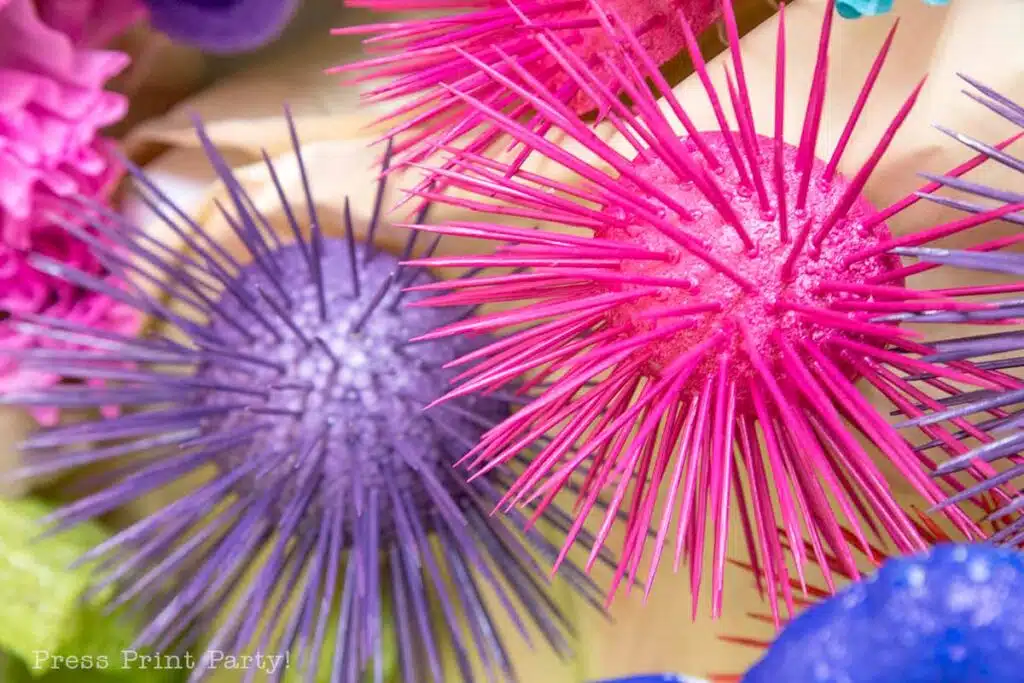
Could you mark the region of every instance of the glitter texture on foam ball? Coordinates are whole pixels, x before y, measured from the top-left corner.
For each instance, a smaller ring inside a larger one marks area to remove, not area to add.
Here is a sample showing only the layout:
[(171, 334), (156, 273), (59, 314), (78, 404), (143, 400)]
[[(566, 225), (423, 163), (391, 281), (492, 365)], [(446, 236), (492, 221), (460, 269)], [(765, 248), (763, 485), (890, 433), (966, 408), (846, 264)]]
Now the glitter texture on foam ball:
[[(649, 345), (651, 370), (660, 371), (723, 328), (744, 320), (746, 338), (767, 361), (781, 361), (774, 334), (791, 344), (810, 342), (822, 348), (847, 375), (857, 375), (840, 350), (827, 342), (848, 332), (841, 328), (813, 324), (798, 313), (843, 305), (844, 293), (869, 285), (901, 266), (898, 258), (883, 252), (849, 264), (846, 260), (893, 239), (885, 222), (867, 223), (878, 212), (858, 194), (846, 213), (844, 231), (831, 233), (819, 245), (809, 244), (805, 255), (793, 244), (802, 238), (809, 217), (806, 209), (788, 205), (784, 219), (775, 211), (764, 211), (734, 169), (711, 169), (704, 158), (696, 158), (706, 176), (714, 176), (723, 196), (735, 197), (728, 209), (739, 230), (722, 229), (722, 219), (713, 203), (696, 186), (681, 183), (664, 161), (636, 158), (634, 170), (640, 178), (658, 188), (678, 206), (686, 207), (692, 217), (689, 232), (709, 236), (703, 244), (727, 272), (642, 222), (602, 230), (602, 237), (622, 243), (632, 242), (653, 253), (664, 255), (656, 260), (625, 260), (620, 270), (636, 280), (623, 286), (624, 292), (641, 290), (645, 277), (660, 278), (665, 287), (658, 295), (624, 303), (615, 310), (616, 320), (642, 327), (645, 320), (671, 309), (706, 309), (699, 323)], [(850, 181), (837, 174), (826, 180), (824, 163), (813, 159), (805, 204), (825, 213), (838, 205), (850, 188)], [(728, 371), (734, 380), (754, 378), (757, 371), (742, 349), (743, 338), (738, 336), (729, 344), (735, 358)], [(797, 169), (799, 149), (787, 144), (782, 147), (781, 163), (787, 185), (798, 186), (802, 174)], [(776, 141), (759, 136), (755, 140), (763, 176), (771, 175)], [(706, 148), (719, 159), (729, 154), (724, 134), (701, 133)], [(622, 183), (626, 191), (640, 196), (646, 189), (627, 179)], [(708, 363), (690, 379), (694, 385), (715, 369)], [(690, 153), (698, 153), (691, 143)]]
[[(453, 466), (486, 429), (500, 421), (525, 394), (497, 393), (423, 411), (456, 373), (445, 365), (488, 339), (409, 344), (409, 337), (452, 319), (452, 312), (404, 306), (420, 297), (404, 288), (437, 282), (430, 273), (399, 265), (417, 246), (414, 232), (397, 258), (376, 245), (378, 211), (359, 241), (346, 203), (343, 238), (325, 238), (308, 183), (295, 126), (287, 117), (304, 188), (309, 230), (301, 229), (299, 208), (282, 199), (291, 234), (286, 243), (275, 233), (198, 124), (199, 139), (228, 192), (232, 209), (223, 215), (246, 252), (243, 264), (167, 198), (140, 169), (131, 168), (140, 190), (190, 251), (172, 255), (139, 228), (94, 204), (82, 206), (80, 219), (106, 239), (89, 242), (99, 257), (116, 260), (131, 277), (164, 284), (158, 293), (132, 287), (112, 294), (161, 323), (140, 339), (27, 316), (7, 322), (42, 339), (76, 338), (79, 350), (33, 349), (20, 362), (105, 386), (78, 385), (4, 394), (3, 404), (63, 407), (119, 406), (119, 416), (45, 429), (26, 440), (24, 478), (105, 465), (104, 473), (85, 479), (78, 498), (48, 517), (54, 531), (71, 527), (168, 488), (181, 493), (87, 553), (80, 561), (101, 561), (93, 592), (112, 589), (111, 608), (130, 604), (148, 615), (134, 645), (159, 651), (204, 642), (207, 649), (236, 654), (291, 651), (297, 673), (315, 672), (342, 683), (385, 679), (387, 634), (392, 632), (404, 681), (442, 683), (445, 647), (455, 652), (455, 676), (468, 683), (478, 675), (516, 679), (496, 621), (509, 620), (514, 629), (568, 657), (572, 625), (550, 597), (538, 559), (558, 554), (544, 533), (566, 529), (568, 514), (549, 507), (522, 537), (513, 528), (527, 526), (526, 515), (493, 516), (501, 491), (522, 470), (522, 461), (467, 483)], [(95, 277), (38, 253), (28, 261), (45, 274), (86, 287), (103, 287)], [(579, 598), (600, 608), (600, 589), (576, 567), (566, 566), (561, 574)], [(211, 662), (203, 660), (191, 680), (206, 678)], [(273, 160), (266, 159), (270, 177), (279, 181)]]
[[(278, 284), (285, 284), (291, 302), (288, 326), (252, 326), (244, 352), (276, 366), (263, 368), (211, 362), (199, 366), (195, 381), (213, 386), (267, 387), (265, 405), (204, 418), (204, 430), (214, 435), (256, 431), (264, 443), (299, 444), (317, 434), (324, 444), (318, 493), (305, 505), (306, 520), (320, 520), (332, 506), (330, 502), (360, 487), (384, 492), (391, 486), (402, 493), (414, 514), (422, 514), (435, 507), (418, 474), (404, 463), (415, 456), (418, 466), (440, 471), (452, 461), (432, 419), (414, 419), (421, 406), (436, 397), (446, 374), (438, 369), (475, 348), (475, 343), (406, 346), (405, 342), (416, 333), (450, 320), (452, 314), (434, 309), (391, 307), (382, 298), (370, 315), (366, 315), (382, 290), (394, 297), (398, 287), (388, 278), (400, 269), (397, 257), (357, 243), (351, 253), (346, 240), (324, 240), (320, 260), (326, 309), (323, 319), (319, 311), (318, 289), (308, 282), (303, 288), (279, 277), (308, 270), (308, 255), (300, 245), (288, 245), (274, 253), (272, 277), (252, 263), (239, 275), (238, 286), (250, 302), (276, 295)], [(479, 437), (479, 422), (497, 422), (508, 414), (508, 405), (498, 400), (480, 399), (461, 405), (472, 417), (445, 414), (446, 427), (461, 442)], [(230, 338), (233, 326), (225, 320), (245, 319), (247, 310), (237, 299), (220, 302), (221, 317), (208, 326), (215, 337)], [(284, 453), (273, 470), (245, 476), (240, 487), (258, 489), (262, 478), (301, 467), (303, 452)], [(239, 396), (230, 392), (200, 389), (194, 404), (214, 409), (235, 404)], [(398, 537), (392, 506), (381, 506), (377, 522), (382, 541), (392, 542)], [(229, 451), (216, 458), (222, 470), (229, 472), (246, 466), (253, 454)], [(463, 506), (461, 485), (450, 477), (438, 477), (456, 504)], [(360, 297), (351, 296), (350, 258), (353, 253), (359, 267)], [(259, 309), (268, 322), (275, 321), (277, 308), (267, 305)]]

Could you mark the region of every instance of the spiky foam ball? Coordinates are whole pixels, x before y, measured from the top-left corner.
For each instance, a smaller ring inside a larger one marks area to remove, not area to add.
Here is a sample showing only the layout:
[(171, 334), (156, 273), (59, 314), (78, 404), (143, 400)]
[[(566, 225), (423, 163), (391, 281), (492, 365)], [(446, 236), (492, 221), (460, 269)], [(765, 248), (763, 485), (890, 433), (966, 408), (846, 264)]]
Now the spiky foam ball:
[[(477, 129), (473, 149), (478, 152), (490, 146), (501, 134), (449, 89), (475, 93), (482, 101), (520, 117), (527, 117), (535, 129), (546, 130), (545, 116), (528, 101), (488, 79), (475, 65), (476, 59), (512, 75), (513, 71), (502, 63), (507, 57), (523, 72), (515, 77), (522, 82), (535, 78), (565, 103), (582, 112), (594, 106), (532, 37), (535, 31), (548, 30), (574, 57), (606, 76), (620, 65), (621, 48), (616, 37), (600, 30), (598, 3), (593, 0), (532, 0), (511, 2), (504, 0), (470, 0), (454, 3), (438, 0), (348, 0), (347, 5), (383, 11), (438, 10), (438, 15), (336, 29), (334, 34), (367, 35), (368, 59), (334, 68), (331, 73), (356, 73), (358, 81), (387, 80), (365, 94), (368, 102), (396, 102), (396, 107), (381, 120), (405, 119), (388, 134), (399, 135), (394, 152), (416, 158), (431, 148), (420, 143), (443, 144)], [(599, 4), (617, 9), (652, 61), (644, 67), (656, 84), (667, 86), (657, 67), (683, 51), (683, 45), (705, 30), (718, 17), (720, 0), (644, 0), (637, 2), (611, 0)]]
[[(636, 574), (647, 549), (651, 550), (647, 591), (667, 547), (677, 566), (688, 557), (696, 605), (707, 546), (713, 556), (713, 612), (720, 611), (732, 502), (738, 502), (749, 551), (771, 588), (783, 579), (784, 552), (777, 529), (782, 527), (798, 567), (805, 562), (800, 525), (809, 528), (820, 561), (827, 548), (851, 567), (854, 562), (839, 519), (845, 518), (856, 543), (866, 548), (866, 533), (886, 533), (903, 551), (921, 547), (923, 540), (891, 493), (862, 440), (873, 443), (907, 481), (932, 503), (943, 499), (942, 488), (925, 474), (935, 464), (911, 448), (853, 384), (862, 377), (900, 409), (922, 400), (908, 376), (931, 372), (930, 384), (943, 395), (960, 392), (953, 382), (987, 387), (992, 381), (975, 368), (926, 362), (912, 333), (873, 319), (890, 311), (972, 308), (967, 304), (904, 287), (905, 268), (886, 251), (971, 229), (1006, 213), (1001, 209), (893, 239), (885, 221), (919, 199), (915, 195), (877, 212), (860, 195), (869, 176), (905, 119), (921, 87), (911, 93), (864, 166), (847, 180), (835, 170), (892, 43), (889, 34), (832, 157), (824, 164), (813, 156), (824, 96), (833, 4), (828, 5), (801, 141), (796, 147), (783, 142), (785, 22), (780, 16), (775, 138), (756, 136), (732, 6), (723, 7), (734, 70), (728, 90), (740, 128), (733, 132), (698, 51), (691, 54), (722, 128), (679, 139), (672, 124), (693, 128), (679, 102), (668, 92), (663, 109), (644, 88), (639, 69), (616, 74), (617, 81), (600, 90), (599, 75), (581, 65), (567, 74), (592, 91), (627, 152), (605, 143), (566, 105), (546, 89), (520, 86), (497, 69), (480, 64), (481, 72), (551, 116), (561, 137), (558, 145), (465, 91), (458, 97), (521, 144), (577, 176), (568, 182), (452, 148), (453, 168), (436, 169), (435, 175), (466, 193), (443, 200), (480, 213), (480, 219), (418, 229), (498, 242), (496, 253), (418, 260), (430, 267), (510, 268), (432, 285), (447, 292), (423, 305), (475, 305), (504, 302), (503, 310), (452, 323), (425, 336), (430, 339), (504, 331), (500, 339), (465, 357), (459, 384), (446, 398), (499, 389), (516, 377), (540, 388), (540, 395), (486, 434), (463, 462), (481, 474), (512, 460), (523, 446), (554, 429), (559, 434), (540, 450), (503, 500), (506, 506), (539, 501), (543, 510), (570, 481), (581, 489), (575, 523), (563, 549), (563, 557), (605, 493), (609, 512), (600, 515), (596, 548), (606, 544), (618, 513), (628, 518), (616, 582)], [(622, 18), (610, 10), (601, 23), (640, 65), (646, 53)], [(968, 537), (978, 532), (961, 510), (946, 511)], [(570, 53), (550, 40), (543, 47), (569, 64)], [(543, 222), (537, 229), (517, 227), (500, 216)], [(609, 94), (621, 89), (631, 95), (634, 111)]]
[(941, 545), (923, 555), (888, 561), (873, 577), (853, 585), (828, 600), (807, 610), (786, 628), (761, 661), (742, 678), (743, 683), (764, 683), (780, 681), (818, 681), (822, 683), (1009, 683), (1021, 680), (1022, 661), (1018, 644), (1024, 633), (1024, 555), (987, 545), (948, 545)]
[[(916, 312), (897, 316), (910, 322), (940, 324), (961, 323), (995, 326), (996, 331), (968, 337), (948, 338), (934, 343), (936, 361), (975, 361), (979, 367), (992, 372), (1010, 373), (1024, 365), (1024, 336), (1019, 325), (1024, 315), (1024, 256), (1012, 248), (1024, 241), (1024, 234), (1018, 233), (992, 239), (965, 250), (913, 247), (898, 248), (895, 252), (921, 260), (916, 267), (923, 271), (941, 264), (1004, 277), (1000, 282), (946, 289), (944, 295), (991, 302), (984, 310)], [(1024, 448), (1024, 409), (1024, 384), (1010, 374), (1000, 374), (1005, 381), (997, 391), (985, 390), (965, 394), (953, 402), (930, 402), (928, 411), (916, 411), (907, 424), (929, 429), (948, 421), (963, 442), (938, 469), (942, 473), (958, 472), (978, 462), (989, 462), (1011, 458), (1011, 466), (946, 503), (958, 503), (967, 495), (977, 495), (1012, 482), (1024, 474), (1024, 464), (1016, 457)], [(1024, 192), (989, 186), (956, 177), (927, 175), (932, 182), (927, 199), (977, 216), (998, 205), (1009, 212), (1002, 220), (1024, 226)], [(1014, 155), (1014, 146), (1024, 135), (1024, 107), (975, 80), (963, 75), (970, 87), (966, 94), (1023, 131), (994, 146), (940, 126), (940, 130), (993, 161), (1024, 176), (1024, 161)], [(1024, 521), (1019, 520), (1000, 529), (992, 539), (1016, 545), (1024, 542)], [(1004, 517), (1024, 507), (1024, 499), (1018, 496), (1003, 512)], [(972, 199), (933, 193), (942, 186)], [(926, 450), (943, 444), (939, 440), (925, 444)]]
[[(161, 650), (191, 641), (213, 624), (208, 649), (237, 653), (294, 651), (302, 667), (327, 661), (331, 680), (355, 682), (369, 670), (381, 681), (384, 622), (393, 623), (405, 681), (442, 681), (441, 647), (453, 645), (463, 681), (473, 680), (475, 665), (502, 679), (515, 678), (482, 591), (488, 587), (524, 634), (535, 630), (562, 653), (570, 627), (546, 594), (535, 555), (553, 557), (557, 549), (534, 531), (525, 542), (511, 532), (508, 522), (490, 514), (513, 468), (467, 485), (451, 466), (484, 430), (508, 414), (508, 402), (499, 396), (465, 400), (425, 414), (420, 407), (437, 397), (451, 375), (444, 365), (478, 345), (468, 340), (410, 346), (407, 338), (451, 318), (449, 312), (403, 308), (401, 286), (434, 281), (427, 273), (399, 266), (397, 258), (374, 246), (376, 213), (364, 244), (357, 243), (346, 206), (346, 239), (326, 239), (311, 208), (309, 237), (300, 230), (297, 210), (284, 203), (294, 242), (282, 244), (200, 128), (200, 138), (231, 197), (236, 212), (223, 214), (248, 251), (244, 266), (178, 209), (136, 168), (147, 201), (190, 246), (189, 255), (168, 254), (159, 242), (111, 215), (86, 212), (115, 246), (95, 241), (97, 251), (140, 283), (166, 282), (166, 299), (138, 289), (110, 293), (161, 321), (169, 330), (141, 340), (27, 315), (11, 323), (45, 338), (74, 338), (86, 351), (36, 351), (24, 359), (76, 377), (107, 380), (106, 388), (69, 387), (4, 395), (4, 403), (85, 407), (115, 404), (124, 409), (120, 417), (54, 428), (32, 437), (24, 446), (34, 457), (24, 474), (72, 471), (87, 465), (112, 465), (113, 476), (99, 475), (100, 487), (51, 517), (59, 530), (106, 513), (147, 494), (208, 471), (211, 476), (161, 509), (126, 528), (82, 559), (103, 561), (97, 588), (115, 586), (113, 606), (132, 601), (152, 616), (137, 642)], [(41, 270), (80, 284), (102, 285), (88, 275), (38, 254), (33, 261)], [(566, 573), (576, 590), (594, 604), (598, 590), (577, 568)], [(564, 529), (566, 514), (551, 510), (544, 519)], [(432, 620), (434, 602), (442, 610), (443, 627)], [(205, 660), (193, 674), (200, 679), (212, 661)]]

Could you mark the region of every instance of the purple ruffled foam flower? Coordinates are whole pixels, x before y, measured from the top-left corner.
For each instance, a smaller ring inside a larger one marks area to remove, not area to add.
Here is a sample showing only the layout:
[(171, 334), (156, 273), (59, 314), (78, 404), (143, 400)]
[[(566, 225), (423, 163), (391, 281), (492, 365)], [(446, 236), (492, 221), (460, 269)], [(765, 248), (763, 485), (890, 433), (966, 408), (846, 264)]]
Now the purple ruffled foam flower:
[[(166, 285), (163, 298), (138, 289), (119, 293), (121, 301), (158, 318), (167, 328), (145, 338), (103, 333), (29, 316), (19, 318), (45, 340), (74, 334), (89, 350), (55, 353), (43, 349), (27, 354), (23, 362), (87, 380), (105, 380), (104, 388), (76, 386), (6, 395), (4, 403), (56, 406), (121, 405), (120, 417), (42, 431), (25, 443), (30, 463), (21, 474), (32, 477), (103, 462), (115, 472), (95, 490), (51, 516), (57, 530), (73, 526), (204, 470), (211, 475), (190, 492), (128, 527), (82, 559), (105, 561), (95, 588), (116, 585), (115, 605), (133, 602), (151, 611), (136, 644), (163, 651), (209, 634), (208, 648), (228, 652), (295, 652), (291, 663), (330, 662), (332, 681), (354, 682), (370, 672), (381, 679), (383, 621), (393, 622), (406, 682), (441, 681), (441, 647), (453, 647), (462, 680), (472, 680), (471, 662), (482, 663), (493, 678), (515, 677), (492, 616), (504, 612), (523, 633), (537, 633), (562, 654), (571, 628), (545, 591), (538, 557), (551, 562), (558, 550), (542, 536), (546, 526), (566, 532), (569, 516), (557, 508), (549, 508), (523, 539), (512, 532), (513, 525), (528, 525), (523, 513), (490, 515), (506, 486), (521, 470), (524, 459), (466, 483), (453, 466), (486, 430), (502, 419), (520, 398), (504, 391), (420, 410), (441, 395), (456, 372), (447, 365), (490, 338), (412, 344), (406, 340), (467, 311), (416, 307), (417, 294), (404, 288), (435, 282), (429, 272), (401, 265), (418, 245), (413, 231), (400, 258), (374, 246), (384, 184), (364, 242), (357, 241), (346, 204), (343, 238), (326, 238), (307, 183), (308, 231), (299, 226), (304, 217), (281, 196), (291, 238), (280, 239), (243, 189), (199, 125), (199, 138), (229, 194), (233, 211), (223, 214), (248, 252), (239, 262), (179, 209), (138, 169), (131, 169), (155, 209), (188, 244), (190, 253), (172, 266), (162, 245), (108, 211), (85, 207), (91, 227), (115, 246), (94, 239), (94, 251), (140, 277), (156, 274)], [(89, 275), (36, 253), (33, 266), (74, 283), (95, 284)], [(601, 591), (577, 567), (568, 565), (562, 573), (585, 600), (597, 606)], [(307, 181), (295, 129), (288, 118), (300, 171)], [(489, 608), (481, 592), (487, 587), (499, 600)], [(441, 622), (430, 618), (433, 603), (441, 610)]]
[(211, 53), (236, 53), (249, 51), (261, 47), (278, 37), (288, 24), (298, 8), (298, 0), (145, 0), (150, 12), (152, 25), (176, 41), (189, 44)]
[[(140, 5), (124, 0), (106, 0), (102, 3), (85, 0), (0, 0), (0, 316), (29, 313), (62, 319), (80, 325), (129, 334), (137, 328), (139, 315), (102, 294), (47, 277), (28, 267), (25, 251), (30, 248), (107, 280), (109, 275), (84, 246), (54, 224), (52, 213), (61, 211), (62, 200), (73, 195), (104, 202), (122, 170), (111, 154), (111, 144), (99, 135), (100, 129), (122, 118), (128, 104), (123, 96), (104, 90), (106, 82), (129, 63), (126, 54), (96, 48), (139, 17)], [(9, 328), (0, 331), (0, 393), (50, 385), (61, 380), (60, 375), (46, 368), (20, 371), (11, 354), (42, 344), (52, 349), (69, 345), (66, 340), (40, 341)], [(57, 411), (39, 408), (35, 412), (38, 419), (49, 424), (56, 420)]]
[[(1024, 241), (1024, 234), (1018, 233), (993, 239), (966, 250), (915, 247), (896, 249), (898, 254), (920, 258), (920, 270), (942, 264), (953, 267), (1006, 276), (997, 283), (951, 289), (947, 295), (973, 297), (986, 296), (991, 308), (959, 312), (929, 312), (903, 315), (899, 318), (911, 322), (983, 324), (993, 326), (996, 331), (980, 335), (945, 339), (932, 344), (936, 350), (931, 360), (949, 362), (971, 360), (997, 380), (998, 389), (968, 392), (930, 412), (905, 423), (925, 428), (949, 420), (958, 430), (955, 436), (977, 446), (962, 449), (936, 470), (937, 475), (958, 472), (980, 461), (991, 462), (1012, 456), (1024, 450), (1024, 383), (1007, 372), (1024, 366), (1024, 335), (1019, 324), (1024, 315), (1024, 254), (1008, 249)], [(956, 132), (941, 129), (973, 150), (982, 153), (992, 161), (1018, 172), (1024, 181), (1024, 160), (1015, 156), (1010, 145), (1024, 136), (1024, 107), (970, 77), (962, 76), (973, 89), (964, 92), (979, 103), (1022, 129), (1020, 133), (994, 146)], [(934, 184), (974, 196), (970, 199), (958, 199), (936, 194), (927, 195), (932, 201), (977, 215), (999, 205), (1021, 209), (1004, 216), (1002, 220), (1024, 226), (1024, 191), (988, 186), (958, 178), (928, 175)], [(1011, 483), (1024, 474), (1024, 464), (1015, 461), (1011, 467), (945, 501), (945, 505), (957, 504), (979, 494)], [(1024, 520), (1018, 520), (999, 529), (992, 539), (1017, 544), (1024, 541)], [(1024, 497), (1018, 497), (1004, 508), (1001, 517), (1024, 507)], [(947, 445), (942, 439), (923, 444), (923, 451)]]
[(743, 683), (817, 682), (822, 683), (1015, 683), (1020, 680), (1024, 661), (1018, 642), (1024, 637), (1024, 555), (988, 545), (948, 545), (942, 545), (924, 554), (887, 561), (875, 575), (806, 610), (789, 624), (765, 655), (742, 679)]

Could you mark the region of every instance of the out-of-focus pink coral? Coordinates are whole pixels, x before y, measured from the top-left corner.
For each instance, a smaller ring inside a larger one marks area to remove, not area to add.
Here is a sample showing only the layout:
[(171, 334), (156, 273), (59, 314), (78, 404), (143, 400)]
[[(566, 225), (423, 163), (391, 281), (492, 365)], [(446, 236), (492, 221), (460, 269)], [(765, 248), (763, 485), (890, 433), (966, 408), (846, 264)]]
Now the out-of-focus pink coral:
[[(105, 156), (95, 149), (98, 130), (121, 119), (128, 105), (124, 96), (103, 90), (106, 82), (130, 62), (126, 54), (93, 48), (87, 43), (126, 25), (128, 15), (121, 13), (110, 14), (108, 20), (82, 16), (80, 7), (66, 15), (60, 11), (76, 3), (66, 0), (36, 3), (31, 0), (0, 0), (0, 238), (5, 244), (26, 248), (34, 219), (36, 198), (47, 194), (63, 196), (82, 191), (82, 185), (105, 185), (112, 169)], [(112, 0), (111, 8), (122, 8), (122, 0)], [(62, 31), (46, 22), (51, 16)], [(85, 0), (75, 0), (80, 5), (95, 5)]]
[(77, 47), (98, 47), (104, 45), (147, 14), (146, 9), (139, 0), (36, 0), (35, 4), (40, 18), (48, 26), (67, 35)]
[[(114, 301), (41, 274), (26, 263), (25, 252), (29, 247), (96, 276), (109, 277), (88, 251), (87, 247), (53, 224), (50, 217), (64, 196), (80, 195), (104, 202), (122, 172), (100, 130), (122, 118), (128, 105), (124, 96), (104, 90), (107, 81), (125, 68), (130, 59), (124, 54), (97, 48), (140, 16), (140, 5), (126, 0), (0, 0), (0, 317), (22, 313), (45, 315), (103, 330), (129, 332), (139, 324), (134, 315)], [(47, 385), (60, 380), (59, 376), (20, 370), (4, 350), (57, 343), (20, 334), (14, 327), (0, 328), (0, 392)], [(39, 420), (50, 423), (57, 417), (53, 410), (37, 412)]]
[[(100, 294), (42, 273), (29, 264), (24, 251), (0, 243), (0, 310), (5, 315), (34, 314), (55, 318), (75, 325), (130, 335), (138, 329), (139, 317), (135, 310)], [(31, 369), (19, 369), (14, 352), (28, 348), (67, 348), (67, 343), (46, 337), (23, 333), (14, 325), (0, 325), (0, 394), (51, 385), (62, 380), (59, 375), (40, 371), (36, 365)], [(71, 265), (88, 274), (112, 280), (83, 243), (72, 238), (60, 227), (49, 225), (38, 229), (32, 236), (33, 252)], [(60, 414), (54, 408), (39, 408), (32, 412), (42, 424), (53, 424)]]

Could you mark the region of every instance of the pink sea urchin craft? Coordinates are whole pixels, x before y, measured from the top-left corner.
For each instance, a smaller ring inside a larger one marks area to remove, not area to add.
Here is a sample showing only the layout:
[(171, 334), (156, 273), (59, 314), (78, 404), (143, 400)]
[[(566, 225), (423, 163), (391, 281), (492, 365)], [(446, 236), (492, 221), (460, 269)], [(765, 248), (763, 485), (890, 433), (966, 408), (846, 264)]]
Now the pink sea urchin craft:
[[(368, 93), (366, 99), (373, 102), (396, 101), (396, 107), (383, 120), (407, 117), (389, 136), (402, 134), (395, 144), (395, 154), (425, 149), (419, 144), (426, 140), (450, 141), (488, 121), (465, 104), (446, 88), (450, 86), (473, 94), (484, 103), (517, 117), (536, 115), (533, 105), (484, 75), (471, 60), (452, 52), (454, 47), (509, 76), (513, 72), (503, 63), (508, 57), (552, 91), (558, 99), (578, 110), (590, 108), (594, 102), (581, 95), (578, 86), (532, 38), (532, 30), (555, 30), (573, 53), (601, 75), (610, 74), (608, 62), (620, 54), (614, 43), (619, 39), (599, 30), (598, 21), (588, 0), (348, 0), (347, 5), (383, 11), (404, 10), (441, 10), (443, 15), (337, 29), (336, 34), (370, 35), (364, 44), (373, 57), (333, 69), (332, 73), (358, 73), (358, 81), (388, 80)], [(603, 0), (603, 5), (617, 10), (655, 64), (663, 64), (681, 52), (684, 43), (682, 30), (672, 17), (681, 12), (695, 33), (703, 32), (719, 15), (719, 0)], [(485, 149), (498, 137), (498, 131), (486, 126), (474, 143), (474, 151)], [(534, 118), (534, 127), (544, 127), (543, 118)]]
[[(493, 82), (511, 90), (551, 121), (564, 140), (556, 145), (467, 91), (451, 92), (524, 147), (575, 173), (577, 181), (565, 182), (446, 145), (455, 167), (429, 171), (468, 195), (441, 197), (425, 189), (416, 194), (491, 215), (418, 229), (497, 242), (496, 253), (419, 259), (423, 267), (512, 268), (514, 272), (480, 272), (421, 288), (441, 293), (425, 305), (512, 305), (442, 327), (422, 339), (499, 332), (502, 338), (456, 362), (464, 370), (448, 397), (493, 391), (522, 376), (540, 394), (490, 431), (463, 460), (477, 476), (509, 460), (540, 436), (558, 430), (506, 494), (503, 506), (536, 501), (543, 510), (570, 482), (581, 491), (563, 557), (605, 493), (610, 506), (598, 512), (597, 548), (607, 543), (617, 513), (627, 518), (620, 563), (611, 594), (628, 575), (631, 586), (647, 549), (651, 550), (647, 592), (668, 545), (677, 567), (688, 558), (696, 611), (706, 551), (713, 554), (713, 613), (720, 612), (731, 504), (736, 501), (752, 562), (772, 592), (789, 579), (778, 527), (783, 529), (801, 581), (807, 558), (799, 528), (806, 526), (819, 565), (828, 551), (852, 569), (852, 553), (842, 527), (866, 550), (868, 535), (887, 536), (898, 550), (920, 549), (924, 541), (893, 495), (862, 441), (872, 442), (924, 498), (933, 503), (945, 497), (939, 484), (958, 487), (952, 478), (929, 479), (932, 461), (912, 450), (853, 384), (862, 377), (899, 404), (918, 401), (910, 376), (928, 372), (937, 392), (957, 393), (952, 381), (986, 388), (994, 381), (967, 364), (929, 364), (912, 332), (872, 320), (890, 310), (956, 310), (976, 306), (904, 287), (905, 267), (888, 251), (898, 245), (919, 245), (993, 221), (1011, 209), (997, 209), (893, 239), (885, 221), (918, 200), (916, 194), (878, 212), (861, 197), (865, 184), (914, 104), (921, 86), (914, 88), (862, 168), (848, 179), (835, 170), (890, 49), (892, 33), (883, 45), (833, 155), (824, 163), (813, 156), (823, 106), (833, 5), (827, 7), (803, 132), (796, 147), (782, 142), (786, 23), (780, 15), (774, 139), (756, 135), (732, 3), (722, 10), (733, 55), (727, 93), (739, 120), (739, 132), (728, 130), (720, 96), (684, 23), (687, 42), (722, 129), (679, 138), (669, 118), (642, 84), (650, 60), (618, 12), (594, 10), (622, 57), (607, 85), (552, 31), (538, 32), (538, 41), (606, 114), (632, 152), (625, 156), (604, 142), (562, 101), (511, 59), (502, 62), (515, 79), (467, 54)], [(962, 510), (946, 510), (954, 525), (969, 538), (979, 532)], [(502, 223), (493, 213), (544, 222), (535, 230)], [(685, 112), (669, 90), (664, 104), (688, 129)], [(574, 144), (609, 166), (606, 172), (572, 151)], [(633, 99), (633, 112), (611, 94), (620, 88)], [(982, 156), (950, 172), (954, 177), (981, 163)]]

